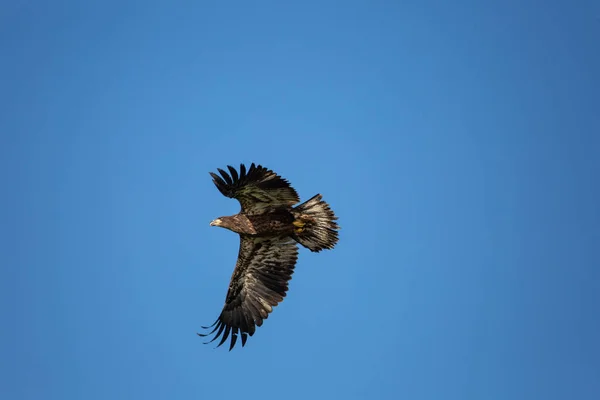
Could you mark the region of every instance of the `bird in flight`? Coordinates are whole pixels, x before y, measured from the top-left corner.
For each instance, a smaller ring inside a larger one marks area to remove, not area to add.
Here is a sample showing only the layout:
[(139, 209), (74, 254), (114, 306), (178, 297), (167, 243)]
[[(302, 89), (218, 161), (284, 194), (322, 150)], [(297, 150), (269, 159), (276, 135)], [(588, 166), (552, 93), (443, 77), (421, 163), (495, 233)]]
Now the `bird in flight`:
[(239, 334), (243, 348), (247, 340), (263, 322), (278, 304), (283, 301), (296, 264), (298, 253), (298, 243), (313, 252), (318, 252), (324, 249), (333, 249), (338, 241), (338, 230), (337, 217), (319, 194), (294, 207), (301, 199), (288, 181), (265, 167), (252, 163), (248, 169), (241, 163), (239, 173), (233, 167), (227, 166), (229, 173), (217, 167), (219, 174), (209, 172), (217, 188), (225, 197), (237, 199), (242, 207), (238, 214), (216, 218), (209, 225), (225, 228), (239, 234), (240, 244), (236, 265), (231, 277), (223, 309), (215, 322), (204, 330), (213, 328), (211, 332), (197, 335), (204, 337), (215, 334), (210, 343), (221, 337), (218, 348), (231, 336), (229, 351), (233, 350)]

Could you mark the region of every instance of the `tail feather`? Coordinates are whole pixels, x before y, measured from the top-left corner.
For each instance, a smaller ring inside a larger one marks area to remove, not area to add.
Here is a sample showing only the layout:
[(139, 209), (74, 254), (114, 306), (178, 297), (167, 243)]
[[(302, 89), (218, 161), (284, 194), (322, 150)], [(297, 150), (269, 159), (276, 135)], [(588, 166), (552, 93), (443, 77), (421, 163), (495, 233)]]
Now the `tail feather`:
[(322, 196), (319, 193), (310, 199), (294, 208), (293, 212), (295, 219), (293, 223), (295, 227), (295, 240), (305, 247), (314, 252), (318, 252), (324, 249), (332, 249), (338, 241), (338, 229), (341, 229), (336, 222), (337, 218), (326, 202), (322, 200)]

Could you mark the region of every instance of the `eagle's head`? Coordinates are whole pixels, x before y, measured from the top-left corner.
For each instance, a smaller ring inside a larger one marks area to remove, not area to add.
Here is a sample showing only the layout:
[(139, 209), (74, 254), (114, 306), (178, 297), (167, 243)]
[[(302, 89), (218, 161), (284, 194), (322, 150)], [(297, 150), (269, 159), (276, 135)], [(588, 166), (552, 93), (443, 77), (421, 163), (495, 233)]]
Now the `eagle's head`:
[(217, 218), (210, 222), (210, 226), (214, 226), (223, 228), (235, 231), (238, 224), (237, 217), (238, 216), (222, 216), (218, 218)]
[(248, 220), (248, 218), (242, 215), (237, 214), (232, 216), (222, 216), (217, 218), (210, 222), (210, 226), (215, 226), (227, 229), (237, 233), (255, 234), (256, 232)]
[(221, 226), (223, 222), (221, 218), (218, 218), (210, 222), (210, 226)]

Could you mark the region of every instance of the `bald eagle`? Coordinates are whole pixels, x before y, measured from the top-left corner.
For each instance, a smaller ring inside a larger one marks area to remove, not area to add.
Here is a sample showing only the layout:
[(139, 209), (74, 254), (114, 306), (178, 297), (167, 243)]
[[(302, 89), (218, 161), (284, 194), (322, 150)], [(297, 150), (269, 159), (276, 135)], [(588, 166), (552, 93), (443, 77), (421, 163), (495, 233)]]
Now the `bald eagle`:
[(247, 340), (263, 322), (278, 304), (283, 301), (297, 261), (298, 243), (314, 252), (334, 248), (338, 240), (337, 218), (319, 193), (295, 208), (300, 198), (289, 182), (267, 168), (253, 163), (248, 169), (241, 163), (239, 174), (233, 167), (228, 166), (229, 173), (217, 167), (219, 174), (209, 172), (217, 188), (225, 197), (238, 199), (242, 209), (237, 215), (220, 217), (212, 221), (209, 225), (228, 229), (239, 234), (240, 242), (237, 262), (231, 278), (223, 309), (215, 322), (204, 330), (213, 328), (211, 332), (197, 335), (204, 337), (216, 333), (210, 343), (222, 336), (217, 348), (222, 345), (231, 333), (230, 351), (234, 348), (239, 334), (243, 348)]

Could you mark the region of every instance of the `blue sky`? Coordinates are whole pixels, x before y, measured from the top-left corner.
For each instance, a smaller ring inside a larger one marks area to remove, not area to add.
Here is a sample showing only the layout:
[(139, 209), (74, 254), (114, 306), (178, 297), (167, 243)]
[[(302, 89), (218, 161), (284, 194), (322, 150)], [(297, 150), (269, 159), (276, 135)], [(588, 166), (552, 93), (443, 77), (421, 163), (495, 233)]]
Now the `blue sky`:
[[(459, 1), (435, 1), (171, 2), (4, 2), (0, 7), (0, 175), (2, 186), (0, 221), (1, 310), (0, 397), (8, 399), (342, 398), (347, 399), (600, 399), (600, 251), (599, 164), (600, 144), (600, 6), (595, 2)], [(213, 218), (238, 212), (238, 202), (220, 196), (207, 172), (239, 163), (262, 163), (291, 181), (303, 200), (321, 192), (340, 218), (340, 241), (336, 250), (317, 254), (302, 249), (287, 298), (242, 349), (208, 346), (195, 334), (220, 313), (237, 254), (238, 236), (208, 225)]]

